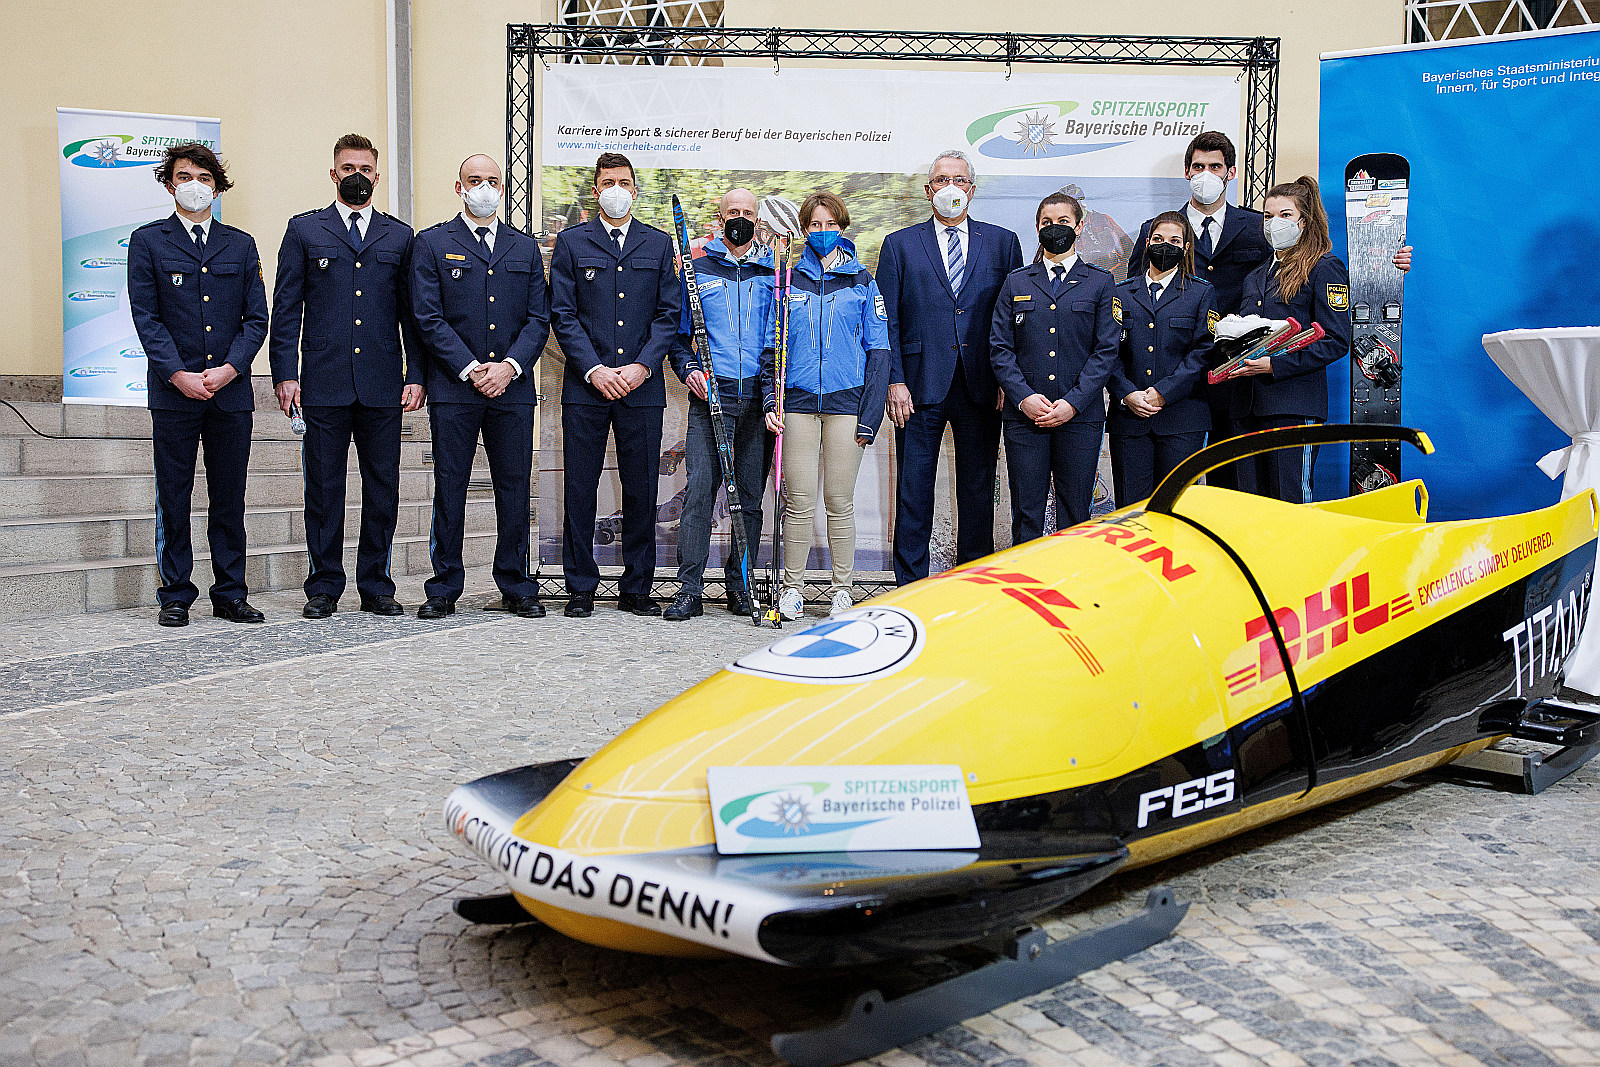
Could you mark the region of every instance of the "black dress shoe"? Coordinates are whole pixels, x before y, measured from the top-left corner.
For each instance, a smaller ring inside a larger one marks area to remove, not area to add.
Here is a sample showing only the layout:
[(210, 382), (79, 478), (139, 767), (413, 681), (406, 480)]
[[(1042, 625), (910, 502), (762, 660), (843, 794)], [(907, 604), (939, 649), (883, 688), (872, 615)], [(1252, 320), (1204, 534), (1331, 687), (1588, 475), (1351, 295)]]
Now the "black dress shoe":
[(628, 594), (624, 593), (619, 596), (618, 606), (620, 610), (642, 617), (659, 617), (663, 613), (659, 603), (647, 594)]
[(727, 608), (730, 613), (741, 616), (750, 616), (752, 609), (750, 598), (745, 590), (735, 587), (730, 587), (727, 594)]
[(405, 608), (391, 595), (382, 595), (371, 597), (363, 595), (361, 598), (360, 611), (387, 617), (396, 617), (405, 615)]
[(662, 618), (666, 621), (682, 621), (703, 615), (703, 607), (701, 597), (685, 592), (679, 592), (670, 604), (662, 613)]
[(504, 597), (504, 610), (514, 613), (520, 617), (534, 619), (543, 618), (547, 615), (545, 608), (537, 595), (519, 597)]
[(337, 600), (328, 594), (315, 594), (309, 598), (302, 612), (303, 617), (310, 619), (325, 619), (331, 616), (337, 609)]
[(252, 606), (243, 597), (234, 600), (213, 602), (213, 613), (215, 617), (222, 618), (232, 622), (247, 623), (264, 623), (264, 615)]
[(189, 610), (187, 606), (181, 603), (169, 603), (161, 607), (158, 617), (158, 624), (165, 627), (180, 627), (189, 625)]
[(430, 620), (441, 619), (454, 614), (456, 609), (454, 603), (441, 596), (429, 596), (417, 612), (417, 619)]
[(563, 611), (564, 616), (572, 618), (586, 618), (592, 616), (594, 597), (593, 592), (580, 592), (574, 591), (569, 593), (568, 599)]

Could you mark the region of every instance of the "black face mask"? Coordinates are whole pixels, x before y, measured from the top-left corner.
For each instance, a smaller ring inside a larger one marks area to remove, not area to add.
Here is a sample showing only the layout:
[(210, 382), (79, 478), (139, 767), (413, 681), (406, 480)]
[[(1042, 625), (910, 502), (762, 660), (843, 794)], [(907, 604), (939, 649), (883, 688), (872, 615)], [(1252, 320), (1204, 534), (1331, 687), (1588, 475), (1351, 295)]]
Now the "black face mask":
[(1146, 249), (1146, 257), (1152, 266), (1160, 273), (1164, 273), (1178, 266), (1183, 260), (1184, 250), (1182, 246), (1166, 243), (1151, 242)]
[(1070, 251), (1076, 241), (1077, 233), (1072, 226), (1061, 224), (1052, 224), (1044, 227), (1039, 231), (1039, 242), (1046, 252), (1052, 255), (1060, 255)]
[(747, 218), (737, 216), (725, 221), (723, 232), (726, 243), (731, 247), (740, 247), (746, 245), (753, 239), (755, 232), (755, 225), (753, 221)]
[(352, 172), (341, 179), (338, 185), (338, 194), (341, 201), (352, 207), (362, 207), (372, 198), (375, 184), (366, 176), (359, 172)]

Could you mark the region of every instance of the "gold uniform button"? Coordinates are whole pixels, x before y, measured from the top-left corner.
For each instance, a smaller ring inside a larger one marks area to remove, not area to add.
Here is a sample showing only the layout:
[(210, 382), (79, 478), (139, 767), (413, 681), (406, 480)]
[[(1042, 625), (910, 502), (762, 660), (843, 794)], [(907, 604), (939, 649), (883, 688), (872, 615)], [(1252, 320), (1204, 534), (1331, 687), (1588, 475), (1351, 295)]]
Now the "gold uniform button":
[(202, 269), (202, 273), (208, 273), (208, 268), (203, 266)]
[(618, 348), (616, 352), (620, 355), (624, 353), (624, 349), (622, 348)]
[(496, 353), (492, 351), (488, 354), (490, 359), (494, 359), (496, 355)]
[(355, 267), (359, 269), (362, 265), (360, 261), (356, 261), (354, 265)]
[(1154, 329), (1156, 325), (1152, 322), (1150, 323), (1149, 324), (1149, 328)]
[(488, 328), (489, 330), (493, 330), (496, 328), (495, 324), (490, 323)]
[(357, 326), (360, 326), (362, 323), (360, 319), (356, 319), (353, 323)]
[(1051, 351), (1047, 354), (1052, 358), (1053, 358), (1057, 355), (1055, 351)]
[(356, 291), (355, 292), (355, 296), (358, 297), (362, 296), (362, 291), (358, 290)]
[(620, 273), (623, 269), (623, 267), (619, 264), (616, 269)]
[(1054, 333), (1056, 332), (1056, 328), (1054, 327), (1050, 327), (1049, 332), (1053, 334)]
[(205, 359), (209, 362), (212, 361), (214, 357), (208, 354)]
[(1151, 376), (1154, 372), (1150, 370), (1146, 370), (1147, 376)]
[(1052, 374), (1048, 376), (1048, 380), (1053, 381), (1054, 381), (1056, 376)]
[(205, 326), (205, 331), (207, 332), (211, 332), (212, 328), (209, 324)]
[(360, 354), (361, 350), (359, 347), (355, 347), (357, 348), (354, 348), (354, 353), (356, 354)]
[(492, 295), (488, 297), (489, 301), (489, 302), (493, 302), (496, 300), (495, 299)]
[(618, 299), (623, 299), (625, 298), (625, 294), (624, 294), (620, 292), (617, 295)]
[(1148, 351), (1152, 352), (1154, 351), (1153, 346), (1148, 346)]
[(1049, 310), (1056, 310), (1056, 306), (1055, 304), (1051, 304), (1050, 306), (1049, 304)]
[(1206, 270), (1210, 271), (1214, 270), (1214, 266), (1208, 265)]
[(624, 321), (622, 320), (617, 320), (617, 324), (618, 326), (622, 326), (624, 325)]
[(486, 271), (488, 275), (492, 276), (494, 272), (491, 268), (490, 270)]
[(203, 302), (209, 302), (209, 295), (205, 295), (204, 297), (203, 295)]

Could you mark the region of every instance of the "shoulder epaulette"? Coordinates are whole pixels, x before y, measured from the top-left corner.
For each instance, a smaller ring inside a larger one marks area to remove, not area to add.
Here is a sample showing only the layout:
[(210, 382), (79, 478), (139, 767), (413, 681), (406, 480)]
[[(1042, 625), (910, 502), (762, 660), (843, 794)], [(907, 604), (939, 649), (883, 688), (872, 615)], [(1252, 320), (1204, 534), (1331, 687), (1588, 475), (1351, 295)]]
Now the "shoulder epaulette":
[(315, 209), (311, 209), (291, 216), (291, 220), (307, 217), (316, 214), (323, 209), (317, 208)]
[(135, 228), (134, 232), (138, 232), (145, 229), (159, 226), (167, 221), (168, 216), (145, 223)]

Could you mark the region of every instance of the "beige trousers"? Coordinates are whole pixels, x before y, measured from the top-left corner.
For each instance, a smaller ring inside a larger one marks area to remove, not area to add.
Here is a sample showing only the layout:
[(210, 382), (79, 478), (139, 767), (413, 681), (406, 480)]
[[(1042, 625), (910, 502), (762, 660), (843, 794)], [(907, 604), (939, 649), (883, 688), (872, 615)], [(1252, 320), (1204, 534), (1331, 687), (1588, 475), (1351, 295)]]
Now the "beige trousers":
[(858, 418), (853, 414), (825, 415), (784, 412), (783, 478), (787, 496), (784, 513), (784, 587), (802, 588), (812, 537), (820, 476), (832, 570), (830, 594), (851, 588), (855, 553), (854, 490), (864, 450), (855, 441)]

